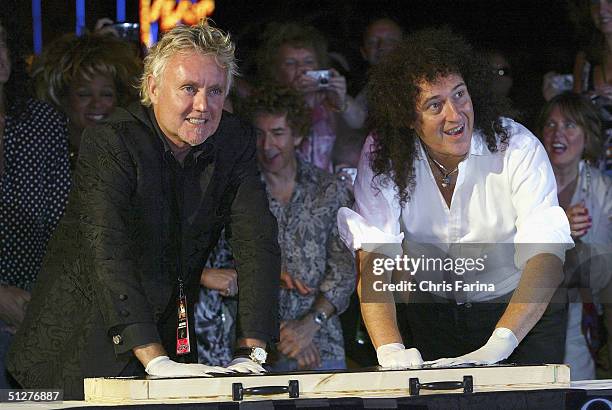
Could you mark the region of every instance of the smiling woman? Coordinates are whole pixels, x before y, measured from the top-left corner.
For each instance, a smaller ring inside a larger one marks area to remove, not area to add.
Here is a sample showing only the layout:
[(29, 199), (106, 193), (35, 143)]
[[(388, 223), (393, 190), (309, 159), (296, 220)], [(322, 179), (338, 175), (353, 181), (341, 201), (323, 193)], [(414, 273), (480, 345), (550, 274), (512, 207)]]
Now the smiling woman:
[(130, 44), (109, 35), (87, 34), (78, 37), (73, 34), (67, 34), (57, 39), (46, 48), (40, 58), (34, 63), (33, 75), (37, 97), (50, 103), (66, 114), (69, 120), (71, 162), (74, 167), (79, 149), (81, 134), (86, 127), (93, 126), (107, 119), (116, 106), (125, 106), (134, 99), (136, 90), (134, 86), (142, 67), (135, 51)]

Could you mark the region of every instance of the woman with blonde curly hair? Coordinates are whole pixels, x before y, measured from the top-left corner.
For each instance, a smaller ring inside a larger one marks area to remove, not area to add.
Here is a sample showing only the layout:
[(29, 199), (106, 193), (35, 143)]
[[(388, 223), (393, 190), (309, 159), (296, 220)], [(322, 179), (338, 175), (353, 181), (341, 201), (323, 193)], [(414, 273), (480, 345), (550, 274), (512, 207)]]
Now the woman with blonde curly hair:
[(71, 163), (75, 164), (82, 132), (84, 128), (95, 125), (108, 118), (116, 106), (125, 106), (137, 95), (135, 85), (140, 74), (142, 64), (132, 46), (128, 43), (109, 35), (85, 34), (79, 37), (73, 34), (66, 34), (52, 42), (35, 64), (33, 70), (36, 95), (42, 100), (47, 101), (66, 114), (69, 120)]

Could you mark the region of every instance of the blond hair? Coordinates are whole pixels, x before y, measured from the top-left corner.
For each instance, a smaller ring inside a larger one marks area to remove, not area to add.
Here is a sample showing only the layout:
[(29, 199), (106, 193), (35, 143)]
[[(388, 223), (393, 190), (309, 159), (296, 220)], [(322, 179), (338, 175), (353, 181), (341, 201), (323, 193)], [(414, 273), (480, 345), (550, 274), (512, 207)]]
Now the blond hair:
[(118, 93), (119, 105), (124, 106), (136, 97), (135, 86), (141, 73), (142, 63), (132, 45), (126, 42), (109, 35), (93, 34), (85, 34), (79, 37), (74, 34), (66, 34), (53, 41), (44, 51), (40, 58), (35, 62), (32, 72), (37, 97), (54, 105), (64, 112), (68, 111), (66, 98), (69, 92), (69, 88), (72, 83), (81, 79), (90, 82), (95, 75), (104, 75), (113, 80)]
[(159, 82), (168, 62), (172, 56), (178, 53), (198, 52), (204, 55), (213, 56), (216, 62), (226, 73), (227, 87), (225, 91), (227, 96), (231, 87), (233, 76), (238, 74), (235, 58), (235, 46), (229, 35), (217, 28), (210, 25), (207, 20), (203, 19), (195, 26), (179, 26), (175, 27), (165, 34), (159, 42), (151, 48), (144, 60), (144, 70), (140, 80), (140, 100), (143, 105), (150, 106), (152, 102), (148, 91), (147, 80), (151, 75), (157, 83)]

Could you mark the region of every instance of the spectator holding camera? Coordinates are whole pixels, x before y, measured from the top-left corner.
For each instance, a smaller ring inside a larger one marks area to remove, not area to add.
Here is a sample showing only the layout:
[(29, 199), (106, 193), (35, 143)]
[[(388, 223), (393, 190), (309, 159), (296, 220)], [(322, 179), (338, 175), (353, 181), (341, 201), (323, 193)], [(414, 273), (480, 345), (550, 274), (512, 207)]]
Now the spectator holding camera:
[(270, 25), (264, 34), (264, 44), (258, 52), (258, 72), (262, 82), (270, 82), (289, 87), (299, 91), (312, 111), (311, 133), (298, 148), (298, 154), (305, 160), (324, 170), (332, 171), (331, 154), (337, 134), (339, 121), (348, 121), (357, 109), (352, 98), (347, 93), (346, 78), (342, 76), (334, 69), (328, 69), (327, 40), (313, 27), (292, 23)]

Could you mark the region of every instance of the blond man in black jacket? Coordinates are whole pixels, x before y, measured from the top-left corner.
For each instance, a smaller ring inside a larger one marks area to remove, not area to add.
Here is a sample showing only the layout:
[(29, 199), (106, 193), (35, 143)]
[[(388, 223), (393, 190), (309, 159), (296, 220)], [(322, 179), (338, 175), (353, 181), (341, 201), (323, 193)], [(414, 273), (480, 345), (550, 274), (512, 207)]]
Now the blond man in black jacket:
[(106, 124), (85, 130), (68, 209), (50, 245), (24, 322), (9, 353), (9, 371), (24, 388), (64, 388), (65, 398), (82, 398), (84, 377), (149, 374), (162, 377), (199, 376), (229, 370), (197, 363), (192, 307), (197, 298), (201, 272), (208, 255), (225, 225), (236, 258), (240, 292), (238, 319), (241, 331), (237, 354), (229, 369), (242, 372), (262, 372), (266, 343), (278, 339), (277, 305), (280, 264), (276, 223), (271, 213), (256, 165), (254, 133), (250, 127), (222, 109), (235, 70), (234, 45), (226, 34), (202, 21), (198, 26), (173, 28), (153, 49), (146, 59), (141, 88), (141, 104), (118, 110)]

